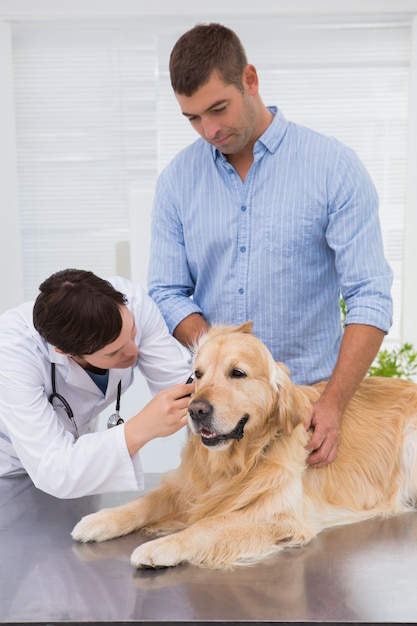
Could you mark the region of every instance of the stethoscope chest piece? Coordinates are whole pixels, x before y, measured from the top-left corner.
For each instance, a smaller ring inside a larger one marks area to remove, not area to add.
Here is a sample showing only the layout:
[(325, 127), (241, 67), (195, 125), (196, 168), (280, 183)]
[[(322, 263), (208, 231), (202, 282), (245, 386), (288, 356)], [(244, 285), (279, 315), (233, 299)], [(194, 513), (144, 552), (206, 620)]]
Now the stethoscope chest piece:
[(118, 411), (115, 411), (117, 412), (113, 414), (108, 418), (107, 423), (107, 428), (111, 428), (120, 424), (124, 424), (124, 421), (121, 417)]

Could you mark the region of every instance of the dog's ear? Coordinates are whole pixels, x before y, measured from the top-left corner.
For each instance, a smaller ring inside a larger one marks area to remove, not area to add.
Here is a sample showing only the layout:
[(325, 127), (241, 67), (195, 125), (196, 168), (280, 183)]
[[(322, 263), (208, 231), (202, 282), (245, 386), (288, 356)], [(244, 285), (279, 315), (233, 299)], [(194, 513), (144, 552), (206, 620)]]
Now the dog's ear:
[(250, 334), (252, 333), (253, 323), (252, 321), (248, 321), (238, 326), (226, 325), (217, 325), (219, 326), (214, 325), (209, 329), (208, 334), (211, 336), (226, 334), (233, 333), (237, 333), (237, 332)]
[(231, 333), (240, 332), (244, 333), (251, 334), (253, 326), (253, 322), (248, 321), (238, 326), (226, 325), (214, 325), (210, 327), (208, 331), (201, 336), (198, 341), (194, 344), (193, 349), (195, 353), (206, 341), (210, 338)]
[(286, 435), (290, 435), (295, 427), (302, 423), (306, 423), (311, 413), (312, 407), (311, 403), (299, 387), (291, 381), (288, 368), (284, 364), (277, 362), (275, 365), (275, 370), (273, 383), (278, 393), (277, 406), (277, 418), (279, 425)]
[(248, 321), (238, 326), (233, 328), (233, 332), (239, 332), (251, 334), (252, 332), (253, 327), (253, 323), (252, 321)]

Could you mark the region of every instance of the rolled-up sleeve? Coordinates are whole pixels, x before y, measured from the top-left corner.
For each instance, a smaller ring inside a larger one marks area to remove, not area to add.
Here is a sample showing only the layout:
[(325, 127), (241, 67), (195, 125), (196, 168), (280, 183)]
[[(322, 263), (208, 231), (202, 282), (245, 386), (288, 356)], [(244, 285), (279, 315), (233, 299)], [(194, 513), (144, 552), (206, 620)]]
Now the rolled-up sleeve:
[(327, 240), (330, 248), (334, 250), (337, 270), (340, 277), (342, 295), (346, 303), (347, 312), (345, 321), (346, 325), (353, 323), (371, 325), (388, 332), (392, 324), (393, 316), (393, 309), (391, 292), (393, 277), (393, 272), (385, 258), (378, 209), (378, 198), (376, 190), (368, 173), (354, 152), (347, 148), (340, 153), (340, 162), (335, 170), (337, 177), (334, 181), (327, 233)]

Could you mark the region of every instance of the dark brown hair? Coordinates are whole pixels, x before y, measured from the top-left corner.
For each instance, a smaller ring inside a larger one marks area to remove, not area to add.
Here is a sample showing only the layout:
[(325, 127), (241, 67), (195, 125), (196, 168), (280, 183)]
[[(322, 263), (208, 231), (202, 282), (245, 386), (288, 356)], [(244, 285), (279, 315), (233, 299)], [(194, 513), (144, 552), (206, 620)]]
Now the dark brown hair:
[(190, 97), (203, 85), (208, 82), (213, 71), (217, 71), (225, 84), (237, 86), (238, 90), (243, 91), (242, 77), (247, 61), (246, 53), (237, 35), (230, 29), (220, 24), (211, 23), (209, 24), (199, 24), (182, 35), (176, 43), (170, 55), (169, 67), (172, 87), (175, 93)]
[(98, 277), (89, 271), (73, 269), (66, 269), (53, 274), (42, 283), (39, 288), (40, 292), (35, 302), (33, 312), (33, 320), (35, 328), (44, 339), (64, 352), (76, 356), (92, 354), (117, 339), (122, 329), (122, 320), (120, 307), (127, 303), (126, 297), (115, 289), (109, 282)]

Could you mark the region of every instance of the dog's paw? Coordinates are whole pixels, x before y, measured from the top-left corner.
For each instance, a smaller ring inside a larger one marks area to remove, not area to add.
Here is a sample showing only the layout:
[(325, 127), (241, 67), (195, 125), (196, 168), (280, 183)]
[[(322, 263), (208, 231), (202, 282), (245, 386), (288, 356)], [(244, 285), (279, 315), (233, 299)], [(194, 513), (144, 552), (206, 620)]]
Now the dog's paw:
[(174, 536), (164, 537), (144, 543), (135, 549), (131, 556), (131, 564), (137, 568), (159, 568), (175, 566), (186, 561), (185, 555), (181, 553), (179, 543)]
[(103, 541), (120, 536), (120, 532), (114, 512), (110, 509), (104, 509), (96, 513), (90, 514), (82, 518), (76, 525), (72, 531), (71, 535), (74, 540), (81, 542), (96, 542)]

